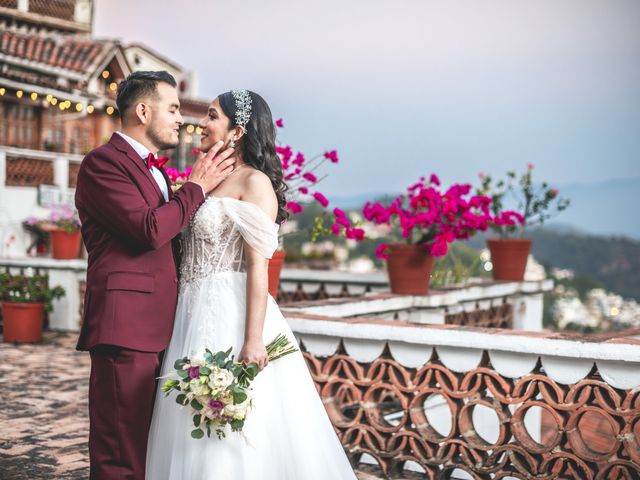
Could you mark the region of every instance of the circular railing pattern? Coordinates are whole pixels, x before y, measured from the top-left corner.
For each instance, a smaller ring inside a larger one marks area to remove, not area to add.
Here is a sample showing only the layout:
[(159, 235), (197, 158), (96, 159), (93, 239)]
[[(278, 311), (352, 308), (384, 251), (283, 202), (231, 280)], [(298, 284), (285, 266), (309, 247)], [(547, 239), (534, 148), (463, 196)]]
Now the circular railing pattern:
[[(357, 362), (340, 349), (333, 355), (323, 358), (304, 352), (310, 371), (338, 434), (354, 465), (358, 465), (365, 454), (374, 460), (385, 475), (397, 478), (408, 472), (407, 468), (422, 470), (427, 479), (446, 478), (457, 468), (475, 479), (513, 478), (543, 480), (560, 479), (640, 479), (640, 390), (614, 388), (604, 381), (595, 365), (588, 375), (572, 384), (562, 384), (546, 375), (542, 361), (538, 361), (532, 371), (518, 378), (509, 378), (495, 371), (490, 362), (490, 355), (485, 351), (477, 368), (464, 372), (453, 372), (441, 362), (435, 349), (429, 361), (420, 368), (408, 368), (396, 362), (386, 347), (382, 354), (370, 363)], [(429, 404), (436, 399), (442, 411), (451, 416), (449, 431), (432, 423)], [(494, 418), (497, 425), (491, 439), (477, 428), (478, 409), (486, 418)], [(528, 431), (526, 418), (536, 413), (544, 426), (542, 434)]]

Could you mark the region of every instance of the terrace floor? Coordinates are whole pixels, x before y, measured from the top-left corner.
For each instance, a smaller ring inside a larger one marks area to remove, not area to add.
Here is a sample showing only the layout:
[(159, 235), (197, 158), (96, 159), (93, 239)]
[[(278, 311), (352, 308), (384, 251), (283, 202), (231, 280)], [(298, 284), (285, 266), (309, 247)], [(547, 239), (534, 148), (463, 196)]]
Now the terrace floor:
[[(2, 393), (0, 400), (0, 480), (72, 479), (83, 480), (89, 477), (88, 447), (88, 415), (87, 411), (90, 362), (89, 355), (75, 350), (76, 333), (65, 334), (46, 332), (42, 344), (34, 345), (19, 345), (0, 343), (0, 385)], [(359, 471), (358, 478), (362, 480), (372, 480), (377, 477)]]

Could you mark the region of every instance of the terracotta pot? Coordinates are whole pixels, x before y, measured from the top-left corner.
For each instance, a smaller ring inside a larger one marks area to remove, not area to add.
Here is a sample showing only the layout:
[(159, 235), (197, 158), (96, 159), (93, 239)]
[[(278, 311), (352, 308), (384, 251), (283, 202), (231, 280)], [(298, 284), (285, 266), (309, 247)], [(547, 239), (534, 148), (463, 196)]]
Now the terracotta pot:
[(492, 275), (495, 280), (516, 281), (522, 281), (526, 268), (528, 256), (530, 252), (532, 243), (532, 239), (501, 239), (491, 238), (486, 241), (491, 254), (491, 259), (493, 266)]
[(81, 232), (78, 230), (71, 233), (66, 232), (63, 230), (54, 230), (50, 232), (51, 237), (52, 253), (53, 258), (58, 259), (75, 259), (79, 257), (81, 240)]
[(30, 343), (37, 343), (41, 341), (44, 312), (44, 304), (40, 303), (24, 303), (2, 302), (3, 334), (5, 342)]
[(268, 273), (268, 290), (270, 295), (275, 299), (278, 295), (280, 279), (281, 272), (286, 254), (285, 250), (277, 250), (273, 255), (269, 262)]
[(388, 273), (391, 291), (392, 293), (403, 294), (423, 295), (428, 293), (433, 265), (434, 261), (434, 257), (421, 245), (393, 244), (388, 247), (389, 257), (387, 261)]

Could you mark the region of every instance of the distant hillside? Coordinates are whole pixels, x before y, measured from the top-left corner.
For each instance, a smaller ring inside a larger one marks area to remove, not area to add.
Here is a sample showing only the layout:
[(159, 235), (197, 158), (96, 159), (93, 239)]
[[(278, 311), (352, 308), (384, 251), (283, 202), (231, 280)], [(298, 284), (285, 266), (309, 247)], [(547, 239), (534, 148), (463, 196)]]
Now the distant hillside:
[(608, 237), (555, 232), (548, 229), (540, 229), (531, 233), (534, 240), (533, 255), (542, 262), (558, 267), (571, 269), (578, 273), (586, 274), (602, 282), (608, 290), (615, 292), (625, 297), (633, 298), (640, 301), (640, 241), (630, 239), (622, 237)]
[[(633, 298), (640, 301), (640, 241), (622, 237), (610, 237), (589, 235), (566, 229), (557, 230), (549, 228), (531, 230), (529, 235), (533, 240), (533, 254), (538, 261), (555, 267), (571, 269), (577, 273), (589, 276), (601, 282), (606, 289), (619, 294), (627, 298)], [(470, 245), (478, 248), (484, 246), (484, 238), (479, 236), (472, 239)]]

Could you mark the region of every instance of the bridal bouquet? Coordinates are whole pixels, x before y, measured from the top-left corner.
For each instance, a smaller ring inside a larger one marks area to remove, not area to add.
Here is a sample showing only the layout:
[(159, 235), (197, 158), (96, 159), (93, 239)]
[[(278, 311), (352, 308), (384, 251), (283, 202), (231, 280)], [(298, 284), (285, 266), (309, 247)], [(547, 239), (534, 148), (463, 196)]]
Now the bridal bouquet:
[[(192, 360), (186, 357), (176, 360), (174, 364), (175, 370), (161, 388), (167, 397), (173, 390), (179, 391), (175, 401), (182, 407), (189, 405), (192, 410), (193, 423), (196, 428), (190, 434), (195, 439), (203, 438), (205, 433), (210, 437), (212, 428), (220, 439), (225, 438), (225, 425), (230, 425), (232, 431), (241, 432), (252, 405), (252, 400), (249, 392), (251, 383), (260, 371), (256, 363), (246, 364), (234, 361), (234, 356), (230, 357), (231, 349), (214, 353), (206, 348), (204, 354), (196, 355)], [(282, 333), (266, 346), (269, 362), (276, 360), (297, 350)]]

